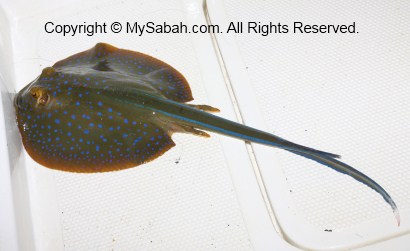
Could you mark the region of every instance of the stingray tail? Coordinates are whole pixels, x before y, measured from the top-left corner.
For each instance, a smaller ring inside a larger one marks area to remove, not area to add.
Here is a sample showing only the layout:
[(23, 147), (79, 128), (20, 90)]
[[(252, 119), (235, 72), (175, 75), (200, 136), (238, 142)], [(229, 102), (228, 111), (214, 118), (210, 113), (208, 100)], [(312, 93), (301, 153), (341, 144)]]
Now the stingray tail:
[(317, 152), (313, 151), (310, 152), (305, 150), (300, 151), (296, 150), (287, 150), (293, 153), (315, 161), (319, 163), (327, 166), (333, 169), (338, 172), (349, 175), (356, 180), (360, 182), (373, 189), (383, 197), (383, 198), (391, 207), (395, 216), (398, 226), (400, 226), (400, 215), (397, 207), (395, 203), (389, 194), (385, 190), (385, 189), (372, 179), (363, 173), (348, 165), (328, 155), (318, 154)]
[(229, 136), (247, 141), (280, 148), (310, 159), (327, 166), (337, 171), (348, 175), (379, 193), (392, 208), (399, 226), (400, 222), (400, 216), (396, 205), (388, 193), (378, 184), (373, 180), (364, 174), (350, 166), (338, 160), (339, 155), (321, 151), (293, 143), (275, 135), (253, 128), (231, 121), (218, 117), (185, 104), (178, 103), (170, 100), (166, 100), (150, 96), (150, 100), (145, 103), (150, 105), (150, 109), (162, 114), (175, 123), (184, 125), (195, 129), (194, 132), (199, 131), (196, 129), (201, 129), (215, 132)]

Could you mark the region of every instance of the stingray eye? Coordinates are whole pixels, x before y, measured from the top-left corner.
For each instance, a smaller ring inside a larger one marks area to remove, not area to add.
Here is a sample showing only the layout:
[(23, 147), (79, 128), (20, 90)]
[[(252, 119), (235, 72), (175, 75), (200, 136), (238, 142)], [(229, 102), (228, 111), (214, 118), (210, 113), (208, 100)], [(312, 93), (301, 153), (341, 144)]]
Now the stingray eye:
[(42, 105), (46, 105), (49, 100), (49, 96), (46, 91), (43, 90), (38, 88), (33, 88), (30, 92), (30, 94), (33, 98), (37, 100), (37, 104)]
[(36, 99), (39, 97), (39, 93), (36, 91), (31, 91), (31, 96)]
[(38, 100), (38, 103), (42, 105), (45, 105), (47, 102), (49, 98), (48, 94), (44, 92), (43, 94), (42, 92), (42, 94)]

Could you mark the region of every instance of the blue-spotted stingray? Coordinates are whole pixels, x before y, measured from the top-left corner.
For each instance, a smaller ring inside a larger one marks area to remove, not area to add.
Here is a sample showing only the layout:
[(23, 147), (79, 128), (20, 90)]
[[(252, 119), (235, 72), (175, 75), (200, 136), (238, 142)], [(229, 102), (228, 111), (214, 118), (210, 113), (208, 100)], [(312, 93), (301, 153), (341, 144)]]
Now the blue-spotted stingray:
[(115, 171), (137, 166), (157, 158), (175, 145), (171, 137), (173, 133), (180, 132), (209, 137), (203, 130), (221, 134), (242, 140), (280, 148), (313, 160), (350, 176), (378, 192), (391, 207), (399, 225), (400, 221), (398, 210), (395, 203), (387, 192), (378, 183), (354, 168), (338, 160), (340, 156), (296, 144), (269, 133), (215, 116), (211, 113), (219, 110), (207, 105), (185, 104), (193, 99), (189, 85), (183, 75), (171, 66), (153, 57), (137, 52), (122, 49), (103, 43), (98, 43), (95, 47), (66, 58), (43, 70), (40, 76), (21, 90), (15, 97), (16, 119), (25, 149), (35, 161), (46, 167), (59, 170), (85, 173)]

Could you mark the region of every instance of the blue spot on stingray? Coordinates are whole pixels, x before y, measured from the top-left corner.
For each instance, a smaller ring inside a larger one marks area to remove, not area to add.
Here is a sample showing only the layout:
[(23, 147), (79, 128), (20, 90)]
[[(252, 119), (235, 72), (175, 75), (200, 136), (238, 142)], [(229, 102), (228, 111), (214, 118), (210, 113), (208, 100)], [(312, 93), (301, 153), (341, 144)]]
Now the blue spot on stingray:
[(124, 118), (124, 123), (128, 124), (126, 123), (128, 123), (128, 119), (126, 118)]
[(54, 120), (56, 124), (59, 124), (60, 122), (60, 120), (58, 119), (56, 119)]
[(108, 112), (112, 112), (112, 108), (108, 108)]
[(75, 120), (76, 117), (73, 113), (71, 116), (71, 119)]
[[(96, 104), (98, 104), (98, 106), (102, 106), (104, 104), (100, 101)], [(111, 109), (110, 107), (109, 109)], [(109, 112), (110, 112), (110, 111), (109, 110)]]
[(84, 129), (84, 134), (89, 134), (90, 131), (86, 129), (85, 131)]

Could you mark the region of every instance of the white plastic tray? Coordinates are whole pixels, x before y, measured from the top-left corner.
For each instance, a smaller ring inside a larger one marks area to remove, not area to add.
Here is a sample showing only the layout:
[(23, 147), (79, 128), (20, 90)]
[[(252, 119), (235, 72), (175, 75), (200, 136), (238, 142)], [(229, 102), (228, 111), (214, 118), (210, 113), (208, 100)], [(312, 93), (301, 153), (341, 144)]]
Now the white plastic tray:
[[(339, 3), (316, 1), (295, 2), (283, 1), (257, 1), (209, 0), (207, 6), (211, 22), (225, 28), (232, 22), (243, 22), (244, 32), (237, 34), (223, 32), (216, 34), (219, 51), (227, 71), (238, 106), (245, 123), (277, 134), (290, 140), (319, 149), (341, 154), (343, 160), (372, 177), (388, 190), (398, 204), (402, 219), (401, 226), (397, 227), (391, 210), (381, 197), (368, 188), (348, 177), (337, 173), (316, 163), (282, 151), (273, 154), (271, 149), (257, 145), (253, 146), (272, 207), (282, 233), (289, 242), (304, 249), (326, 250), (362, 247), (409, 233), (410, 228), (408, 215), (410, 210), (409, 189), (410, 173), (407, 168), (410, 158), (407, 153), (410, 149), (410, 105), (409, 96), (410, 36), (408, 29), (410, 5), (406, 2), (384, 3), (345, 1)], [(350, 24), (355, 21), (358, 34), (293, 34), (292, 25), (296, 21), (308, 24)], [(247, 34), (246, 24), (251, 21), (263, 24), (289, 25), (289, 33), (275, 33), (264, 36), (255, 33)], [(410, 236), (401, 239), (401, 248), (410, 248)]]
[[(143, 52), (161, 59), (179, 69), (189, 81), (197, 104), (206, 103), (222, 109), (221, 116), (235, 120), (235, 114), (218, 63), (211, 38), (208, 34), (192, 36), (188, 34), (151, 34), (146, 36), (115, 34), (89, 36), (83, 35), (64, 37), (60, 34), (48, 34), (44, 32), (44, 24), (49, 21), (61, 24), (126, 21), (175, 23), (181, 21), (189, 25), (206, 22), (201, 1), (127, 1), (51, 2), (9, 1), (1, 4), (3, 26), (7, 29), (1, 30), (2, 70), (7, 97), (3, 101), (4, 105), (6, 131), (10, 136), (7, 143), (12, 156), (9, 167), (15, 203), (17, 233), (11, 243), (18, 243), (21, 250), (115, 250), (200, 249), (247, 250), (289, 245), (284, 240), (273, 241), (276, 236), (258, 186), (243, 142), (215, 135), (209, 140), (188, 135), (173, 135), (177, 146), (158, 159), (146, 165), (120, 172), (88, 175), (67, 173), (50, 170), (41, 166), (28, 157), (22, 147), (15, 125), (12, 104), (12, 95), (36, 77), (42, 69), (65, 57), (94, 46), (98, 42), (107, 42), (119, 47)], [(1, 225), (1, 236), (9, 229), (8, 225)], [(237, 199), (237, 193), (244, 194), (245, 201)], [(7, 210), (9, 216), (13, 219), (13, 210)], [(4, 159), (8, 159), (6, 152), (2, 152)], [(7, 247), (9, 241), (2, 238)]]
[[(333, 131), (343, 128), (333, 116), (329, 121), (313, 112), (325, 106), (318, 97), (308, 112), (300, 108), (300, 102), (310, 97), (305, 88), (294, 97), (288, 93), (302, 80), (291, 78), (312, 70), (300, 63), (291, 68), (284, 67), (290, 63), (307, 60), (322, 62), (323, 57), (311, 59), (311, 54), (303, 55), (292, 54), (292, 62), (285, 53), (278, 59), (277, 52), (296, 39), (302, 47), (306, 41), (300, 38), (280, 37), (281, 44), (253, 37), (218, 34), (214, 39), (208, 34), (150, 34), (143, 36), (122, 33), (116, 34), (78, 35), (74, 37), (44, 33), (44, 24), (48, 21), (64, 24), (76, 24), (86, 22), (164, 22), (183, 22), (189, 25), (206, 23), (208, 13), (211, 22), (222, 25), (229, 20), (244, 18), (262, 19), (276, 14), (275, 9), (288, 5), (281, 3), (244, 2), (184, 0), (166, 1), (37, 1), (4, 1), (0, 3), (0, 80), (1, 84), (0, 149), (2, 167), (0, 173), (0, 201), (2, 205), (0, 213), (0, 250), (209, 250), (297, 250), (296, 246), (303, 249), (344, 249), (354, 247), (364, 247), (370, 250), (386, 247), (402, 248), (410, 245), (408, 235), (402, 235), (409, 231), (409, 203), (405, 195), (410, 173), (404, 169), (407, 156), (402, 154), (410, 148), (403, 140), (401, 148), (386, 155), (384, 151), (389, 145), (374, 150), (380, 155), (379, 162), (394, 161), (387, 179), (382, 179), (389, 171), (372, 161), (372, 169), (367, 163), (374, 154), (371, 149), (354, 156), (358, 148), (370, 149), (366, 139), (375, 131), (366, 127), (364, 137), (360, 131), (348, 138)], [(174, 135), (177, 146), (155, 161), (139, 167), (119, 172), (100, 174), (74, 174), (49, 170), (34, 162), (23, 150), (15, 123), (12, 102), (13, 94), (35, 78), (43, 68), (63, 58), (91, 47), (98, 42), (106, 42), (119, 47), (143, 52), (161, 59), (179, 69), (190, 82), (196, 104), (209, 104), (221, 109), (220, 116), (233, 120), (243, 119), (245, 123), (280, 135), (301, 143), (342, 154), (345, 160), (369, 174), (387, 188), (397, 202), (402, 216), (402, 226), (397, 229), (389, 208), (377, 195), (348, 178), (299, 158), (287, 155), (271, 148), (252, 145), (256, 158), (249, 154), (249, 148), (241, 141), (213, 134), (211, 139), (198, 138), (191, 135)], [(390, 65), (390, 69), (408, 66), (409, 61), (403, 56)], [(350, 116), (349, 109), (343, 109), (330, 102), (328, 110)], [(326, 71), (329, 76), (338, 72), (323, 61), (319, 75)], [(331, 79), (326, 79), (326, 84), (354, 81), (338, 75)], [(285, 98), (289, 99), (287, 106), (296, 106), (289, 110), (273, 110)], [(351, 130), (355, 131), (373, 121), (365, 118), (360, 126), (351, 121)], [(410, 132), (405, 126), (389, 142), (390, 146), (398, 143), (393, 139)], [(263, 48), (264, 62), (252, 56), (257, 50), (251, 48)], [(394, 83), (398, 86), (410, 78), (404, 72)], [(410, 106), (404, 102), (405, 109), (393, 114), (394, 118), (403, 116)], [(267, 192), (258, 178), (259, 167)], [(385, 123), (383, 128), (389, 130), (394, 123)], [(330, 85), (321, 95), (334, 91)], [(311, 73), (307, 81), (312, 82), (316, 74)], [(351, 94), (350, 90), (341, 88), (345, 95)], [(323, 232), (324, 228), (331, 228), (334, 232)], [(290, 61), (277, 69), (286, 58)], [(409, 90), (404, 88), (400, 94), (404, 95)], [(353, 97), (343, 104), (356, 101)], [(392, 59), (399, 53), (393, 50)], [(302, 113), (302, 120), (294, 120)], [(307, 17), (316, 12), (305, 12)], [(348, 60), (338, 54), (339, 60)], [(287, 94), (278, 95), (278, 89)], [(403, 43), (409, 39), (404, 34)], [(273, 104), (269, 99), (279, 99)], [(307, 126), (310, 134), (304, 133)]]

